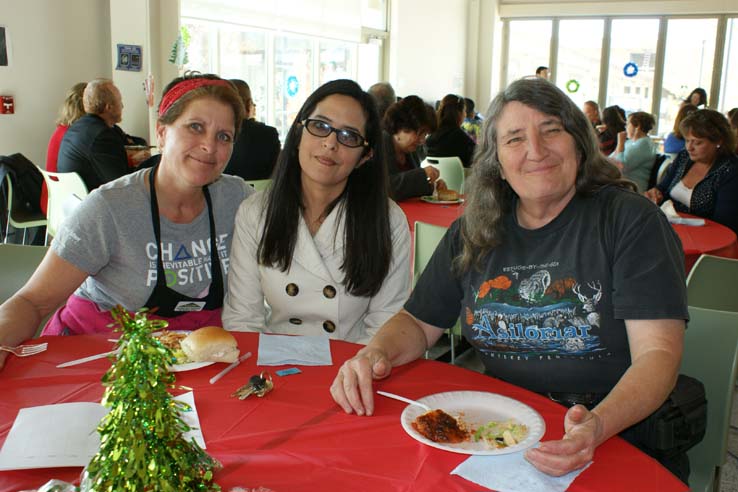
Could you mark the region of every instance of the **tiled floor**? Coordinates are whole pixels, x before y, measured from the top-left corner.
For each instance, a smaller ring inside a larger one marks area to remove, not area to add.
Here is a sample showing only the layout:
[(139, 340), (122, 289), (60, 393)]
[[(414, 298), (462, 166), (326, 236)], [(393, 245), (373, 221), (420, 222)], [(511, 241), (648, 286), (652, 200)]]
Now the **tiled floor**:
[[(734, 396), (733, 409), (731, 419), (731, 426), (729, 440), (727, 462), (722, 471), (720, 492), (738, 492), (738, 390)], [(483, 372), (483, 365), (474, 352), (471, 350), (457, 358), (456, 364), (478, 372)], [(444, 353), (449, 349), (448, 341), (444, 338), (434, 347), (429, 352), (429, 358), (435, 358), (439, 355)]]

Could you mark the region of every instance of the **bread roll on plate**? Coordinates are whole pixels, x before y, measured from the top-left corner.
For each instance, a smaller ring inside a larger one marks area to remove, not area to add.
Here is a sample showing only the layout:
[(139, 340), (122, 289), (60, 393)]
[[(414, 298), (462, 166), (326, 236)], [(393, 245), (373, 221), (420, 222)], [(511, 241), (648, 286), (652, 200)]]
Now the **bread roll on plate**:
[(181, 348), (191, 362), (204, 362), (206, 361), (231, 363), (236, 361), (239, 355), (239, 351), (236, 340), (231, 333), (220, 327), (214, 326), (206, 326), (192, 332), (185, 338), (181, 341)]
[(442, 190), (437, 190), (438, 200), (443, 201), (455, 201), (459, 199), (459, 195), (457, 191), (449, 189), (444, 189)]

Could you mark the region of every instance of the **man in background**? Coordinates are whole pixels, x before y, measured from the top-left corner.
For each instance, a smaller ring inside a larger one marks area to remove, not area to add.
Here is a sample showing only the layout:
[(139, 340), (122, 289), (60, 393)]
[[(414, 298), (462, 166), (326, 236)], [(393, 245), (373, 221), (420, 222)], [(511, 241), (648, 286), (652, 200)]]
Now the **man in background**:
[(544, 66), (539, 66), (536, 70), (536, 76), (542, 78), (549, 79), (550, 74), (549, 69), (548, 67)]
[(597, 102), (590, 100), (584, 103), (582, 109), (584, 113), (590, 121), (593, 127), (597, 128), (597, 126), (602, 124), (601, 119), (600, 111)]
[(120, 92), (111, 80), (100, 78), (88, 82), (83, 94), (83, 104), (86, 114), (71, 125), (62, 139), (58, 156), (58, 172), (78, 172), (89, 192), (105, 183), (121, 177), (129, 172), (128, 160), (125, 147), (125, 142), (119, 130), (114, 127), (122, 118), (123, 103)]
[(386, 82), (379, 82), (374, 84), (369, 88), (368, 93), (372, 96), (375, 101), (380, 119), (382, 119), (388, 108), (397, 100), (395, 92), (390, 83)]
[(223, 173), (239, 176), (246, 180), (258, 180), (270, 178), (281, 148), (277, 129), (255, 120), (255, 107), (250, 88), (245, 81), (238, 79), (232, 79), (231, 82), (241, 97), (245, 110), (245, 118), (234, 143), (233, 153)]

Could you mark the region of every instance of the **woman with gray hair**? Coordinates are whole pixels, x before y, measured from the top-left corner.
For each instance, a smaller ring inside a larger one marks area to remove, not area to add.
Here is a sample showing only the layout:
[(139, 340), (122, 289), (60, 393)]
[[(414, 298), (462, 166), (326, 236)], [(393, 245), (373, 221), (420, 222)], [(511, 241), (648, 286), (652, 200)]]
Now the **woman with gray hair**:
[[(346, 412), (369, 416), (374, 410), (372, 380), (388, 377), (392, 367), (417, 359), (461, 316), (463, 334), (484, 362), (486, 373), (544, 395), (569, 407), (563, 423), (565, 439), (545, 442), (524, 455), (536, 468), (555, 476), (586, 466), (601, 443), (646, 419), (665, 401), (677, 380), (687, 313), (683, 256), (677, 237), (663, 214), (644, 197), (633, 192), (633, 184), (622, 179), (618, 169), (601, 154), (587, 118), (559, 88), (544, 79), (525, 79), (514, 82), (494, 99), (486, 115), (482, 143), (475, 161), (465, 214), (448, 229), (403, 310), (388, 321), (366, 347), (342, 366), (331, 388), (333, 398)], [(674, 463), (664, 463), (685, 481), (689, 473), (683, 452)], [(643, 268), (642, 258), (649, 258), (649, 268)]]

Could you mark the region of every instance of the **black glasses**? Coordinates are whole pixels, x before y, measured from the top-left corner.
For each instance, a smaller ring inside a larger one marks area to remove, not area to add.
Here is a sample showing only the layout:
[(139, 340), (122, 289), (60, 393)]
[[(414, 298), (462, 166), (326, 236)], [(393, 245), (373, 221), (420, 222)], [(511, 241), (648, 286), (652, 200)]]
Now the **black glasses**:
[(316, 119), (307, 119), (300, 123), (310, 134), (319, 137), (327, 137), (333, 132), (335, 132), (337, 137), (337, 141), (343, 145), (350, 148), (355, 148), (369, 145), (365, 138), (355, 131), (344, 129), (338, 129), (333, 127), (324, 121)]

